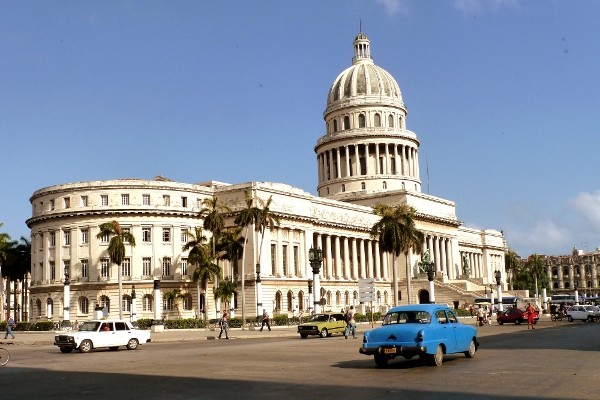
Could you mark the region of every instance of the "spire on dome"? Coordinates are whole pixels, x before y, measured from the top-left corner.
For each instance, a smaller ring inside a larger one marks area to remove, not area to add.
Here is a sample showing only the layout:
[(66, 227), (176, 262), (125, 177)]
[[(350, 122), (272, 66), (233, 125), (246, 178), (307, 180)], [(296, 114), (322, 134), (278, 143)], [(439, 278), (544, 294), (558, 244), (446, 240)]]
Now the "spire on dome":
[(370, 42), (367, 36), (360, 30), (354, 41), (354, 56), (352, 60), (353, 65), (366, 60), (373, 62), (370, 53)]

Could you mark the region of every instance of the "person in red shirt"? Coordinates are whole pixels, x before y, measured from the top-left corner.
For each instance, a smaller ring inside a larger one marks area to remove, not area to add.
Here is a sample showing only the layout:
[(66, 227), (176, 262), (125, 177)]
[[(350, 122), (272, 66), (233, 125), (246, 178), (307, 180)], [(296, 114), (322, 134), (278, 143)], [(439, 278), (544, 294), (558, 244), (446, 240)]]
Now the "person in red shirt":
[(528, 305), (525, 311), (527, 315), (528, 328), (529, 330), (531, 325), (531, 329), (535, 329), (534, 322), (535, 324), (535, 308), (530, 304), (532, 303), (528, 303)]

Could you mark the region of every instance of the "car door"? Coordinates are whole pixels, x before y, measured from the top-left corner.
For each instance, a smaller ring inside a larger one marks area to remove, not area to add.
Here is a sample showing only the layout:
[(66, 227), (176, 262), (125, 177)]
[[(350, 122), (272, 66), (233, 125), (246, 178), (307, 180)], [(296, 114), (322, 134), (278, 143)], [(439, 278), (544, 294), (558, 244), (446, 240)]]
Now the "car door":
[(114, 324), (111, 322), (103, 321), (100, 325), (99, 330), (95, 334), (94, 347), (105, 347), (114, 346), (115, 334), (114, 328)]
[(435, 318), (438, 322), (437, 327), (440, 337), (445, 344), (447, 353), (454, 353), (456, 348), (456, 335), (455, 328), (450, 324), (445, 310), (438, 310), (435, 314)]
[(448, 318), (448, 322), (453, 329), (456, 342), (455, 352), (464, 351), (468, 350), (472, 340), (472, 336), (469, 329), (458, 321), (456, 314), (452, 311), (448, 309), (447, 314)]
[(131, 334), (131, 330), (127, 323), (123, 321), (118, 321), (113, 325), (115, 325), (114, 340), (115, 345), (120, 345), (118, 346), (126, 345), (129, 339)]

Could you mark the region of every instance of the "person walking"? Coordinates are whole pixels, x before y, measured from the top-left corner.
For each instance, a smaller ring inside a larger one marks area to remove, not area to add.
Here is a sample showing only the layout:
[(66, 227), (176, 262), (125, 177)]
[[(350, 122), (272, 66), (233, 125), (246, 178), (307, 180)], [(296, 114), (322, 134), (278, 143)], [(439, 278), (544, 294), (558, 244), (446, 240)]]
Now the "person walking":
[(220, 333), (218, 337), (220, 340), (223, 333), (224, 332), (226, 337), (225, 338), (225, 339), (229, 339), (228, 334), (228, 316), (227, 311), (224, 310), (221, 318), (219, 322), (220, 328)]
[(350, 308), (346, 314), (346, 327), (344, 333), (345, 338), (348, 339), (349, 334), (352, 333), (354, 339), (357, 339), (356, 324), (354, 317), (355, 313), (354, 308), (353, 306), (350, 306)]
[(262, 332), (265, 325), (265, 323), (269, 331), (271, 331), (271, 329), (269, 321), (270, 318), (268, 313), (267, 313), (266, 309), (263, 309), (262, 321), (262, 325), (260, 329), (261, 333)]
[(527, 315), (528, 330), (529, 330), (531, 325), (531, 329), (535, 329), (535, 308), (530, 304), (532, 303), (528, 303), (528, 305), (525, 311)]
[(12, 316), (9, 316), (9, 318), (7, 322), (6, 329), (5, 339), (7, 339), (9, 334), (10, 336), (11, 334), (12, 339), (15, 339), (15, 337), (13, 333), (13, 329), (15, 324), (15, 322)]

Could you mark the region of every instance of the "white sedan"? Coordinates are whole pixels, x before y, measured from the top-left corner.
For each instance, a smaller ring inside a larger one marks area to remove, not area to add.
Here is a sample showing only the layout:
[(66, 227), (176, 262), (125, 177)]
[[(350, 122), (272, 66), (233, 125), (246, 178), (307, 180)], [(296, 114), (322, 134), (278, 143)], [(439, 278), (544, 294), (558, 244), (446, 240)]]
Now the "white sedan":
[(66, 333), (61, 333), (55, 336), (54, 344), (60, 348), (61, 352), (68, 353), (77, 348), (82, 353), (88, 352), (95, 348), (108, 348), (111, 350), (117, 350), (121, 346), (126, 346), (127, 349), (132, 350), (137, 349), (140, 344), (150, 342), (150, 331), (138, 330), (133, 327), (130, 322), (121, 320), (91, 320), (82, 323), (77, 331), (73, 331)]
[(593, 321), (596, 317), (600, 315), (600, 311), (599, 311), (598, 307), (589, 305), (574, 305), (567, 310), (567, 317), (570, 322), (576, 320), (589, 321)]

